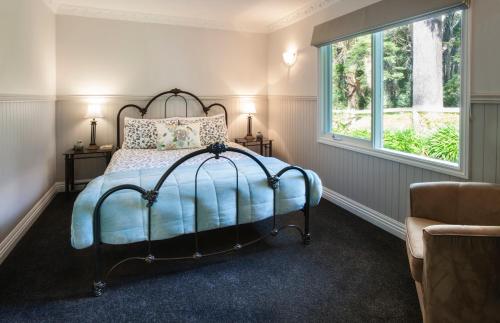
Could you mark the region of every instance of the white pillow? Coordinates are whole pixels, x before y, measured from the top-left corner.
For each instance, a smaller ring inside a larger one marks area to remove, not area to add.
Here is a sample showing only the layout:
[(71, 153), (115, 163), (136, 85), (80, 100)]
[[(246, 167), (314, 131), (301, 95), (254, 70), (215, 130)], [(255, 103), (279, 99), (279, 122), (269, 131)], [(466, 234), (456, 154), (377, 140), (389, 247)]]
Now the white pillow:
[(202, 146), (207, 146), (214, 143), (224, 143), (229, 141), (228, 136), (228, 132), (227, 127), (225, 121), (225, 114), (217, 115), (216, 116), (204, 117), (179, 118), (179, 125), (186, 125), (194, 123), (201, 123), (200, 130), (200, 138)]
[(199, 121), (198, 123), (192, 123), (188, 125), (169, 125), (162, 123), (157, 123), (156, 126), (158, 135), (157, 144), (157, 150), (172, 150), (176, 149), (197, 148), (201, 148), (200, 137), (200, 125)]
[(125, 117), (124, 122), (124, 140), (122, 146), (125, 149), (155, 149), (158, 135), (157, 131), (156, 124), (177, 125), (178, 123), (178, 118), (154, 119), (140, 119)]

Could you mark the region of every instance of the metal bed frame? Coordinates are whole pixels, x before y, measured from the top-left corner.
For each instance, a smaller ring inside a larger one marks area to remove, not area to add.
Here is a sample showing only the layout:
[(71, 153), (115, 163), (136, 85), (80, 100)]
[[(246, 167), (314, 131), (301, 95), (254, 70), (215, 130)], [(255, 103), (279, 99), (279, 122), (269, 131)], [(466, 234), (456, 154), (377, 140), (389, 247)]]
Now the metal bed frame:
[[(93, 285), (93, 296), (101, 296), (104, 291), (108, 277), (116, 268), (127, 262), (135, 260), (144, 261), (149, 264), (159, 261), (170, 261), (195, 259), (224, 254), (240, 250), (244, 247), (254, 244), (270, 236), (276, 236), (282, 229), (293, 228), (299, 232), (305, 245), (309, 244), (311, 240), (309, 229), (310, 199), (310, 182), (307, 174), (302, 168), (295, 166), (288, 166), (273, 175), (258, 158), (244, 150), (227, 146), (222, 143), (215, 143), (205, 148), (195, 151), (181, 158), (168, 168), (158, 181), (153, 189), (147, 190), (139, 186), (130, 184), (119, 185), (108, 190), (99, 198), (93, 213), (93, 245), (95, 253), (95, 279)], [(193, 254), (180, 257), (156, 257), (152, 249), (151, 232), (151, 209), (155, 204), (160, 193), (160, 189), (167, 178), (176, 168), (191, 158), (206, 153), (211, 155), (199, 164), (195, 176), (195, 225)], [(230, 166), (234, 168), (236, 176), (235, 190), (236, 202), (236, 225), (234, 225), (236, 231), (234, 244), (231, 248), (203, 254), (199, 249), (198, 228), (198, 174), (204, 164), (213, 159), (225, 159)], [(133, 190), (140, 194), (145, 201), (148, 212), (148, 235), (146, 255), (126, 258), (113, 265), (106, 273), (103, 269), (103, 258), (101, 250), (102, 243), (101, 236), (101, 207), (108, 197), (115, 193), (124, 190)], [(245, 155), (254, 161), (266, 175), (269, 188), (273, 190), (273, 208), (272, 229), (267, 233), (251, 241), (240, 242), (239, 203), (239, 171), (235, 163), (229, 158), (221, 154), (225, 152), (234, 152)], [(304, 228), (291, 224), (278, 227), (276, 219), (276, 192), (279, 187), (280, 177), (287, 172), (294, 170), (300, 172), (304, 179), (305, 187), (305, 202), (302, 211), (304, 218)], [(219, 107), (223, 109), (227, 121), (227, 110), (223, 105), (216, 103), (207, 106), (194, 94), (176, 88), (154, 96), (143, 109), (135, 104), (127, 104), (119, 110), (117, 118), (117, 147), (120, 147), (120, 116), (123, 111), (131, 106), (141, 112), (141, 117), (145, 116), (152, 103), (160, 97), (167, 96), (164, 105), (164, 116), (167, 117), (167, 101), (173, 97), (182, 97), (186, 106), (185, 113), (187, 117), (188, 105), (187, 100), (184, 96), (192, 97), (201, 106), (206, 116), (212, 107)]]

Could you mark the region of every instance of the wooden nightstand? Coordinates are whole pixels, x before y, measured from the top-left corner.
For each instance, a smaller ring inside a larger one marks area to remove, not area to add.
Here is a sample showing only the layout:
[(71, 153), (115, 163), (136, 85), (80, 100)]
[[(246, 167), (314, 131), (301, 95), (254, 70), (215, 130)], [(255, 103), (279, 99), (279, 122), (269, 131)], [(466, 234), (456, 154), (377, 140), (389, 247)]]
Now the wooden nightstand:
[[(93, 150), (89, 150), (85, 148), (83, 151), (76, 151), (73, 149), (68, 150), (63, 154), (65, 157), (65, 192), (68, 193), (74, 190), (75, 184), (75, 179), (74, 175), (75, 169), (75, 159), (87, 159), (104, 158), (107, 166), (108, 165), (115, 150), (114, 147), (112, 149), (104, 150), (99, 149)], [(86, 184), (85, 182), (81, 184)]]
[(254, 139), (252, 140), (248, 140), (244, 138), (236, 138), (235, 141), (236, 143), (241, 145), (245, 147), (250, 147), (259, 146), (260, 150), (260, 155), (270, 157), (272, 157), (272, 139), (264, 138), (261, 140)]

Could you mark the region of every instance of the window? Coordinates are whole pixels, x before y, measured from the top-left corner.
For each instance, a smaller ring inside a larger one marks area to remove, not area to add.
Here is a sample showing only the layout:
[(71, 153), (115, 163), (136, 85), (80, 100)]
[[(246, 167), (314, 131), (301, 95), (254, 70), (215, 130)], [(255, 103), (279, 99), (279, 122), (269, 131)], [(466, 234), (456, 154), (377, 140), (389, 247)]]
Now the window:
[(451, 174), (465, 176), (465, 138), (468, 110), (466, 102), (464, 68), (465, 13), (461, 10), (457, 10), (422, 20), (393, 27), (372, 34), (359, 36), (323, 46), (320, 51), (322, 82), (323, 131), (319, 141), (363, 150), (390, 158), (430, 167), (434, 170), (444, 168), (451, 170)]

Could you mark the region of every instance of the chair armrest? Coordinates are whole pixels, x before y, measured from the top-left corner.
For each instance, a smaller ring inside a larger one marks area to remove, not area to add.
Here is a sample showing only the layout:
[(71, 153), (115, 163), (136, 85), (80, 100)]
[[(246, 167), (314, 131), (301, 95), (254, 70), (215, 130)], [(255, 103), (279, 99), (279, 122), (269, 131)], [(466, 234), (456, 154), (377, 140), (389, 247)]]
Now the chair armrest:
[(423, 233), (424, 243), (424, 263), (422, 283), (426, 322), (481, 321), (500, 321), (500, 254), (500, 226), (433, 225), (425, 228)]
[(424, 218), (445, 223), (456, 223), (457, 213), (457, 200), (459, 187), (459, 183), (453, 182), (432, 182), (428, 183), (415, 183), (410, 185), (410, 216)]
[(459, 225), (442, 224), (438, 225), (434, 225), (424, 228), (425, 233), (431, 236), (446, 236), (469, 237), (500, 237), (500, 226), (491, 226), (469, 225)]

